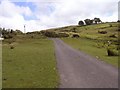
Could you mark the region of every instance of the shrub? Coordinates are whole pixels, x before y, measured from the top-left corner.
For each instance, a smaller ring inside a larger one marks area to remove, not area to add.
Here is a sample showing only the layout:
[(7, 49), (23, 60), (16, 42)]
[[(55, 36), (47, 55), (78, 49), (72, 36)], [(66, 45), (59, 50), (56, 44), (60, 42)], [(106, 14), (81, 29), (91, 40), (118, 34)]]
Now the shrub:
[(98, 31), (98, 33), (102, 34), (106, 34), (108, 32), (106, 31)]
[(120, 45), (118, 45), (116, 49), (119, 50), (120, 50)]
[(45, 31), (43, 34), (48, 37), (58, 37), (58, 36), (55, 32), (49, 31)]
[(117, 38), (115, 34), (113, 34), (108, 37)]
[(69, 30), (72, 32), (77, 33), (77, 28), (73, 28)]
[(112, 24), (109, 24), (109, 27), (112, 27)]
[(72, 38), (76, 38), (81, 37), (77, 34), (73, 34), (72, 37)]
[(108, 56), (118, 56), (118, 53), (113, 50), (114, 49), (107, 48), (107, 52)]
[(10, 49), (14, 49), (15, 47), (14, 46), (10, 46)]

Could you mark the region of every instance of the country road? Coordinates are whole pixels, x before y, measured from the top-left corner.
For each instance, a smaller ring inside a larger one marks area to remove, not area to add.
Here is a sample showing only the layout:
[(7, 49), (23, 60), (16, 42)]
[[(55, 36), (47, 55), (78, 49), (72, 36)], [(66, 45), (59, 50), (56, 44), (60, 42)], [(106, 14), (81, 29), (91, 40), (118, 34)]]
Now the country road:
[(66, 44), (61, 40), (57, 38), (55, 40), (53, 37), (52, 41), (53, 39), (55, 46), (55, 51), (57, 62), (57, 66), (60, 76), (60, 88), (118, 88), (118, 69), (97, 59), (80, 51), (74, 49), (68, 45)]

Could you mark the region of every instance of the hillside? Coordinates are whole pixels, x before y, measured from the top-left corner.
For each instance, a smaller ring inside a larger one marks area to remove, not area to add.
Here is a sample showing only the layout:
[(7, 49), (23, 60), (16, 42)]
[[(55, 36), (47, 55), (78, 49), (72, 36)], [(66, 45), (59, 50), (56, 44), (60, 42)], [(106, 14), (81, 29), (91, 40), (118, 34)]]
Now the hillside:
[[(52, 31), (58, 33), (66, 33), (70, 35), (71, 38), (73, 34), (77, 34), (82, 38), (97, 39), (102, 40), (103, 38), (107, 40), (111, 39), (112, 40), (116, 40), (118, 36), (118, 23), (104, 23), (102, 24), (96, 24), (92, 25), (80, 26), (79, 25), (73, 26), (69, 26), (58, 28), (46, 30), (48, 31)], [(105, 34), (103, 34), (97, 33), (101, 31), (105, 31), (108, 33)], [(112, 36), (113, 34), (113, 38)], [(109, 38), (110, 37), (112, 38)]]
[[(117, 59), (119, 48), (120, 50), (118, 39), (118, 33), (119, 35), (118, 27), (118, 23), (114, 23), (116, 22), (112, 23), (106, 23), (90, 25), (82, 26), (77, 25), (75, 26), (68, 26), (59, 28), (51, 29), (44, 31), (46, 34), (44, 34), (49, 36), (50, 35), (49, 34), (53, 36), (51, 36), (50, 37), (54, 36), (52, 37), (58, 37), (60, 38), (65, 42), (75, 48), (79, 50), (83, 50), (82, 51), (87, 53), (100, 59), (106, 61), (106, 62), (116, 66), (118, 66), (118, 59)], [(48, 33), (46, 32), (50, 32)], [(62, 36), (61, 34), (62, 32)]]

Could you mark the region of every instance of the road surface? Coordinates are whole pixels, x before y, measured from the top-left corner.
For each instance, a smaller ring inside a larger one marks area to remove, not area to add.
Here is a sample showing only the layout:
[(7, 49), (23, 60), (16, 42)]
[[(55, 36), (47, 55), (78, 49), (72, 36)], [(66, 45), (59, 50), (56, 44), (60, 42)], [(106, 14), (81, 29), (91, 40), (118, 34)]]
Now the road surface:
[(59, 88), (118, 88), (118, 69), (97, 59), (80, 51), (76, 50), (72, 48), (68, 45), (66, 44), (61, 40), (57, 38), (55, 39), (51, 39), (54, 41), (55, 47), (55, 51), (57, 62), (57, 66), (60, 76), (60, 84)]

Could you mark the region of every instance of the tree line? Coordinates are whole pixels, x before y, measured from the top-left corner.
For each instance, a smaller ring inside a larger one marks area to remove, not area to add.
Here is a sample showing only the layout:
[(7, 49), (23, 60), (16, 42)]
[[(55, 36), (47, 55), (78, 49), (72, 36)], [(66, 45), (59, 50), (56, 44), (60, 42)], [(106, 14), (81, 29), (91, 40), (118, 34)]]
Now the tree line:
[(89, 25), (101, 23), (103, 22), (99, 19), (101, 18), (95, 18), (93, 19), (85, 19), (84, 21), (80, 20), (78, 23), (78, 25), (82, 25), (80, 26), (85, 25)]
[(12, 38), (18, 34), (23, 34), (23, 32), (19, 30), (15, 30), (11, 29), (0, 28), (0, 37), (5, 38), (3, 39), (8, 39)]

